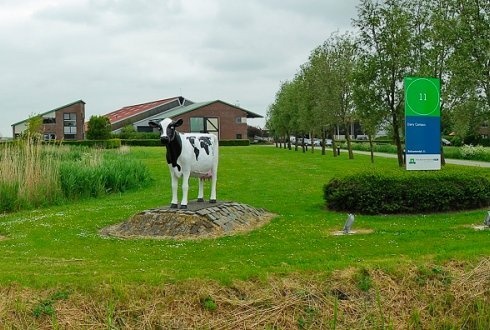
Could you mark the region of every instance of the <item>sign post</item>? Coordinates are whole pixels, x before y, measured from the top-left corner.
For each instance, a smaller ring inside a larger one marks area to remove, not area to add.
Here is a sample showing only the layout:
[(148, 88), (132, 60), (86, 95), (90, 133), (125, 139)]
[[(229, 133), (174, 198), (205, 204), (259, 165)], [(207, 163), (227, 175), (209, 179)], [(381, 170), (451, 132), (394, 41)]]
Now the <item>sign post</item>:
[(441, 170), (441, 164), (440, 107), (440, 80), (434, 78), (406, 77), (404, 80), (405, 102), (405, 140), (406, 162), (406, 170)]

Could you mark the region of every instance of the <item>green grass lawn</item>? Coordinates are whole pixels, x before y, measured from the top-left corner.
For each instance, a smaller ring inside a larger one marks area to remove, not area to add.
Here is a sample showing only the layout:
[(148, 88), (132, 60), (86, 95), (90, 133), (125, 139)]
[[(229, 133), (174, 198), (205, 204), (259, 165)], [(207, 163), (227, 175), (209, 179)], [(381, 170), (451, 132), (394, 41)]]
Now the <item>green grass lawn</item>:
[[(92, 199), (87, 199), (60, 206), (0, 215), (0, 234), (7, 237), (0, 241), (0, 286), (14, 283), (35, 288), (44, 288), (64, 286), (90, 289), (103, 283), (156, 284), (192, 279), (215, 280), (225, 284), (238, 279), (265, 278), (270, 275), (284, 275), (294, 273), (326, 273), (351, 266), (395, 270), (401, 265), (420, 264), (429, 262), (442, 263), (452, 260), (475, 261), (490, 255), (490, 231), (475, 231), (470, 225), (482, 223), (486, 209), (456, 213), (385, 216), (357, 216), (354, 229), (373, 229), (371, 234), (332, 237), (331, 232), (341, 230), (347, 214), (326, 211), (321, 187), (331, 178), (371, 168), (381, 171), (398, 171), (396, 159), (378, 158), (371, 165), (369, 156), (355, 155), (355, 159), (348, 161), (346, 153), (334, 158), (330, 153), (323, 157), (319, 151), (313, 154), (290, 151), (266, 146), (245, 147), (221, 147), (218, 186), (218, 199), (234, 201), (264, 208), (278, 215), (271, 223), (251, 233), (213, 239), (188, 241), (139, 239), (129, 240), (102, 237), (97, 233), (103, 227), (123, 221), (134, 214), (143, 210), (170, 204), (170, 181), (163, 148), (131, 148), (133, 156), (144, 161), (151, 171), (154, 182), (149, 188)], [(192, 179), (189, 199), (195, 199), (197, 195), (197, 181)], [(489, 169), (468, 168), (468, 171), (480, 171), (490, 177)], [(456, 165), (447, 165), (442, 171), (451, 171)], [(206, 185), (205, 198), (210, 196)]]

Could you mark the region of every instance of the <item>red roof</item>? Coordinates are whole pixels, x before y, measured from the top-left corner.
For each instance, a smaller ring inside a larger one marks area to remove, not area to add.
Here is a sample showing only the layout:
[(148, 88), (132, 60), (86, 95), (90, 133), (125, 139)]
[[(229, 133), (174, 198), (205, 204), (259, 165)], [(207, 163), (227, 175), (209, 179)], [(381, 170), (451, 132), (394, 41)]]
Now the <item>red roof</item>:
[(120, 109), (104, 115), (109, 118), (111, 124), (125, 119), (141, 113), (151, 109), (159, 106), (163, 104), (171, 102), (179, 98), (180, 97), (174, 97), (172, 98), (164, 99), (136, 105), (128, 106), (124, 107)]

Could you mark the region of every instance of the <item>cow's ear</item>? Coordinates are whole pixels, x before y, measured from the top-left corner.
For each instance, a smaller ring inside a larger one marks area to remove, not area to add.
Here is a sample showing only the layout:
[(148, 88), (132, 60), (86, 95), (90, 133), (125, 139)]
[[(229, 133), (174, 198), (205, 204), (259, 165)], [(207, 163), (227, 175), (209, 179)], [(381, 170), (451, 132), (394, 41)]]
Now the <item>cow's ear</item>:
[(151, 121), (148, 123), (150, 127), (154, 128), (158, 128), (159, 130), (161, 129), (160, 125), (159, 125), (156, 123), (152, 121)]
[(183, 124), (183, 120), (182, 119), (178, 119), (175, 123), (174, 121), (174, 127), (178, 127), (182, 125)]

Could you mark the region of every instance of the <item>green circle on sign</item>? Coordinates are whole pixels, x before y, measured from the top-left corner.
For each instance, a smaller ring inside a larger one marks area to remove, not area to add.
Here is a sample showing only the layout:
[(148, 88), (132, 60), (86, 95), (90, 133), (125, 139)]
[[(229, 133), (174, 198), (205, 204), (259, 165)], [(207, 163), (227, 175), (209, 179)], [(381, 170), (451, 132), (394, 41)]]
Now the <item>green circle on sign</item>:
[(417, 115), (426, 116), (438, 114), (439, 105), (440, 99), (439, 89), (434, 82), (429, 79), (425, 78), (419, 78), (414, 80), (407, 86), (406, 91), (407, 105), (410, 110)]

